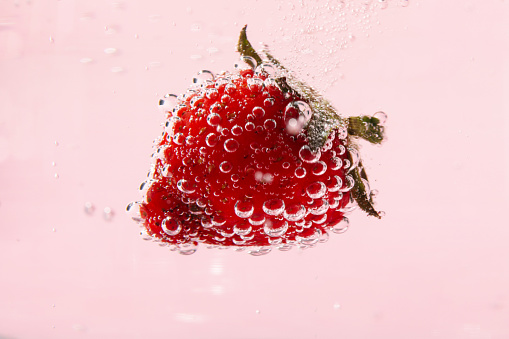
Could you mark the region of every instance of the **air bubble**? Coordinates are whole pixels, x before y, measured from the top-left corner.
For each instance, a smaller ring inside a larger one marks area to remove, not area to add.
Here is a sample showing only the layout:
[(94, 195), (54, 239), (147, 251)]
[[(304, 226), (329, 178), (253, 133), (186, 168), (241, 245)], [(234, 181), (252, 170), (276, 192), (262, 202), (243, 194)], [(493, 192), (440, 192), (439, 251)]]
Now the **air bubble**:
[(238, 141), (232, 138), (227, 140), (224, 143), (224, 149), (228, 152), (234, 152), (238, 150), (239, 146), (239, 145)]
[(333, 233), (339, 234), (343, 233), (348, 229), (349, 225), (349, 219), (346, 217), (342, 217), (328, 224), (331, 226), (331, 229)]
[(209, 133), (206, 138), (206, 143), (209, 147), (213, 147), (217, 144), (218, 140), (218, 137), (213, 133)]
[(274, 105), (275, 101), (275, 99), (273, 98), (266, 98), (264, 101), (264, 107), (269, 108), (267, 107), (272, 107)]
[(326, 213), (329, 208), (329, 204), (327, 200), (325, 199), (316, 199), (318, 200), (314, 200), (312, 205), (308, 208), (309, 213), (313, 214), (314, 215), (321, 215), (325, 213)]
[(355, 168), (356, 168), (360, 161), (360, 155), (358, 150), (352, 147), (349, 147), (348, 150), (350, 155), (351, 161), (349, 171), (351, 171)]
[(317, 199), (323, 197), (327, 191), (326, 185), (322, 182), (318, 181), (311, 184), (306, 188), (306, 192), (310, 198), (315, 199)]
[(208, 83), (212, 83), (214, 80), (214, 75), (211, 71), (205, 70), (201, 70), (203, 71), (198, 72), (197, 76), (193, 78), (193, 83), (197, 85), (207, 84)]
[(284, 218), (290, 221), (297, 221), (303, 218), (306, 214), (306, 209), (303, 205), (299, 204), (292, 204), (294, 205), (287, 206), (286, 209), (283, 214)]
[(265, 234), (266, 234), (271, 237), (279, 237), (283, 235), (288, 229), (288, 222), (284, 220), (280, 221), (276, 220), (268, 220), (266, 221), (265, 221), (263, 229)]
[(339, 191), (342, 185), (342, 179), (338, 175), (334, 175), (328, 180), (327, 181), (326, 186), (328, 191), (331, 192), (335, 192)]
[(354, 178), (349, 175), (348, 174), (345, 178), (345, 186), (339, 191), (343, 192), (347, 192), (351, 190), (354, 187), (355, 183)]
[(242, 218), (248, 218), (252, 216), (254, 209), (254, 207), (252, 203), (248, 201), (243, 202), (241, 201), (237, 201), (234, 208), (236, 215)]
[[(379, 120), (379, 122), (378, 124), (382, 126), (386, 124), (385, 123), (387, 119), (387, 115), (386, 113), (382, 111), (378, 111), (372, 116), (375, 118)], [(406, 1), (407, 3), (409, 2), (407, 1)]]
[(235, 93), (237, 89), (235, 84), (233, 83), (228, 83), (225, 87), (225, 92), (229, 94), (230, 94), (230, 95)]
[(194, 241), (190, 243), (180, 244), (179, 247), (179, 254), (185, 255), (189, 255), (193, 254), (197, 251), (198, 245), (199, 244), (195, 241)]
[(276, 128), (277, 124), (275, 120), (271, 119), (267, 119), (266, 121), (265, 119), (264, 125), (265, 129), (270, 130)]
[(164, 232), (168, 235), (173, 236), (178, 234), (181, 230), (182, 226), (180, 222), (176, 219), (171, 217), (167, 217), (161, 222), (161, 226)]
[(208, 229), (212, 227), (213, 227), (213, 225), (211, 219), (207, 216), (203, 216), (201, 219), (201, 224), (203, 228)]
[(194, 193), (195, 191), (195, 189), (192, 183), (184, 179), (180, 179), (177, 183), (177, 188), (182, 192), (188, 194)]
[[(95, 211), (95, 206), (90, 202), (85, 202), (84, 206), (84, 210), (87, 215), (92, 215)], [(132, 202), (131, 204), (133, 204)]]
[(240, 222), (242, 223), (237, 223), (233, 228), (234, 233), (240, 236), (244, 236), (248, 234), (252, 231), (252, 226), (247, 222)]
[(104, 220), (109, 221), (111, 221), (113, 218), (115, 213), (114, 212), (110, 207), (105, 207), (103, 210), (103, 216)]
[(282, 214), (285, 209), (285, 204), (283, 200), (279, 199), (271, 199), (273, 200), (268, 200), (264, 202), (262, 207), (264, 212), (268, 214), (269, 215), (276, 216)]
[(218, 97), (219, 93), (217, 89), (215, 88), (207, 88), (205, 92), (208, 99), (216, 99)]
[(323, 233), (319, 230), (321, 229), (314, 229), (314, 232), (311, 234), (307, 236), (297, 236), (296, 238), (298, 242), (302, 244), (307, 246), (315, 244), (318, 242), (322, 234)]
[(254, 107), (252, 111), (253, 115), (256, 119), (262, 119), (265, 114), (265, 110), (261, 107), (257, 106), (255, 107)]
[(306, 176), (306, 170), (304, 168), (300, 167), (299, 167), (297, 168), (296, 168), (294, 173), (296, 178), (302, 178)]
[(292, 165), (288, 162), (283, 162), (282, 167), (285, 169), (287, 169)]
[(184, 137), (183, 133), (178, 133), (173, 136), (173, 142), (178, 145), (182, 145), (183, 144), (185, 140), (185, 135)]
[(325, 173), (327, 169), (327, 165), (323, 161), (319, 161), (314, 164), (313, 163), (312, 172), (313, 174), (318, 176), (323, 174)]
[(309, 163), (314, 163), (316, 162), (320, 159), (321, 155), (320, 149), (315, 152), (314, 153), (308, 145), (303, 145), (299, 151), (299, 156), (302, 161)]
[(248, 78), (247, 81), (248, 86), (252, 93), (258, 93), (262, 90), (263, 86), (264, 83), (262, 79), (258, 78)]
[(257, 62), (256, 61), (253, 57), (249, 56), (242, 56), (239, 61), (240, 61), (239, 64), (235, 65), (237, 69), (244, 70), (250, 69), (252, 70), (257, 66)]
[(268, 63), (261, 63), (255, 70), (255, 75), (259, 76), (261, 75), (266, 76), (271, 78), (275, 76), (276, 74), (276, 69), (272, 64)]
[(212, 224), (215, 226), (221, 226), (225, 224), (226, 222), (227, 221), (225, 217), (221, 215), (214, 215), (211, 220)]
[(231, 171), (233, 167), (231, 163), (227, 161), (223, 161), (219, 166), (219, 168), (223, 173), (227, 173)]
[(235, 182), (239, 181), (240, 178), (238, 174), (233, 174), (231, 175), (231, 179), (234, 183)]
[(243, 131), (242, 127), (238, 125), (236, 125), (232, 127), (231, 131), (232, 135), (237, 136), (241, 135)]
[(219, 114), (215, 113), (210, 113), (207, 117), (207, 123), (211, 126), (217, 126), (221, 121), (221, 117)]
[(256, 128), (255, 127), (254, 123), (250, 122), (247, 122), (245, 126), (246, 131), (252, 131)]
[(178, 102), (177, 95), (173, 94), (166, 94), (163, 99), (160, 99), (159, 102), (159, 107), (165, 111), (167, 111), (166, 112), (171, 110), (176, 106)]
[(312, 111), (308, 104), (302, 101), (293, 101), (286, 106), (284, 114), (284, 120), (287, 130), (289, 134), (296, 135), (300, 133), (304, 127), (309, 121), (312, 115)]
[(332, 157), (331, 160), (332, 163), (331, 168), (333, 170), (337, 170), (341, 169), (341, 168), (343, 164), (341, 159), (337, 157)]
[(262, 225), (265, 221), (265, 217), (263, 213), (253, 213), (249, 219), (248, 218), (249, 223), (256, 226), (258, 225)]
[[(265, 255), (271, 252), (272, 248), (270, 247), (261, 247), (256, 249), (248, 251), (248, 253), (254, 256), (260, 256)], [(256, 310), (256, 313), (258, 314), (261, 312), (258, 310)]]

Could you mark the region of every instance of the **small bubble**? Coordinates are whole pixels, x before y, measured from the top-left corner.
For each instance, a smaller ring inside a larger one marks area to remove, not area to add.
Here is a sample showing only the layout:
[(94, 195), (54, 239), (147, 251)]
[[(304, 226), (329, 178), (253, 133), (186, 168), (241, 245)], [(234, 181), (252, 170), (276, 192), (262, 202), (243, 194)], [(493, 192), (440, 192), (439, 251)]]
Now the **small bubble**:
[(110, 54), (108, 55), (115, 54), (117, 51), (117, 49), (112, 47), (108, 48), (105, 48), (104, 51), (105, 54)]
[(382, 111), (378, 111), (372, 116), (375, 118), (379, 120), (379, 125), (384, 126), (387, 120), (387, 115), (386, 113)]
[(256, 67), (257, 63), (255, 59), (253, 57), (249, 56), (242, 56), (241, 58), (240, 56), (239, 64), (235, 65), (237, 69), (242, 70), (246, 70), (250, 69), (252, 70)]
[(249, 223), (256, 226), (261, 225), (265, 222), (265, 217), (263, 213), (253, 213), (249, 219), (248, 218)]
[(254, 93), (258, 93), (262, 90), (264, 83), (262, 79), (258, 78), (248, 78), (247, 81), (248, 86), (250, 90)]
[(209, 99), (216, 99), (218, 97), (219, 93), (217, 89), (215, 88), (207, 88), (206, 91), (206, 97)]
[(217, 144), (218, 140), (218, 137), (213, 133), (209, 133), (206, 138), (206, 143), (209, 147), (213, 147)]
[(252, 131), (256, 128), (255, 127), (254, 123), (250, 122), (247, 122), (245, 126), (245, 130), (248, 131)]
[(264, 101), (264, 107), (269, 108), (267, 107), (272, 107), (274, 105), (275, 101), (275, 99), (273, 98), (266, 98)]
[(243, 130), (241, 126), (237, 125), (236, 125), (232, 127), (231, 132), (234, 136), (238, 136), (242, 134)]
[(85, 202), (84, 206), (84, 210), (87, 215), (92, 215), (95, 211), (95, 206), (90, 202)]
[(265, 119), (264, 125), (265, 129), (270, 130), (276, 128), (277, 124), (275, 120), (271, 119), (267, 119), (266, 121)]
[(237, 89), (236, 85), (233, 83), (228, 83), (225, 87), (225, 91), (226, 93), (231, 95), (235, 93)]
[(234, 233), (238, 235), (243, 236), (247, 235), (252, 231), (252, 227), (249, 223), (244, 221), (244, 222), (237, 223), (233, 228)]
[(57, 173), (55, 173), (54, 176), (55, 179), (59, 179), (59, 174)]
[(327, 165), (323, 161), (319, 161), (315, 163), (314, 163), (312, 168), (312, 172), (313, 174), (318, 176), (323, 174), (325, 173), (327, 169)]
[(237, 201), (234, 208), (236, 215), (242, 218), (247, 218), (251, 217), (254, 211), (254, 207), (252, 203), (248, 201), (244, 202), (239, 200), (240, 201)]
[(56, 228), (52, 228), (52, 232), (56, 232)]
[(201, 224), (203, 228), (208, 229), (212, 227), (213, 227), (213, 225), (211, 219), (207, 216), (203, 216), (201, 219)]
[(276, 216), (282, 214), (285, 209), (285, 204), (283, 200), (279, 199), (271, 199), (273, 200), (268, 200), (264, 202), (262, 207), (264, 212), (268, 214), (269, 215)]
[(288, 229), (289, 225), (287, 221), (283, 220), (282, 221), (276, 220), (269, 220), (265, 221), (263, 229), (265, 234), (266, 234), (271, 237), (279, 237), (283, 235)]
[(315, 199), (317, 199), (323, 197), (327, 191), (326, 185), (322, 182), (318, 181), (311, 184), (306, 188), (306, 192), (310, 198)]
[(103, 210), (103, 216), (104, 220), (109, 221), (113, 220), (114, 212), (110, 207), (105, 207)]
[(173, 142), (178, 145), (182, 145), (185, 141), (185, 135), (184, 137), (183, 133), (178, 133), (173, 136)]
[(337, 220), (333, 222), (329, 223), (329, 225), (334, 233), (339, 234), (346, 232), (349, 226), (349, 219), (346, 217), (342, 217)]
[[(217, 126), (221, 121), (221, 117), (219, 114), (215, 113), (210, 113), (207, 117), (207, 123), (211, 126)], [(211, 108), (212, 110), (212, 107)]]
[(296, 178), (301, 178), (305, 177), (306, 173), (306, 170), (304, 168), (300, 167), (296, 168), (294, 173)]
[(335, 192), (339, 191), (342, 185), (342, 178), (337, 175), (335, 175), (326, 181), (326, 186), (328, 191), (331, 192)]
[(198, 72), (197, 76), (193, 78), (193, 83), (197, 85), (208, 84), (206, 83), (211, 83), (214, 81), (215, 77), (213, 73), (211, 71), (207, 70), (200, 70), (202, 71)]
[(221, 172), (226, 173), (230, 172), (231, 171), (233, 167), (231, 163), (227, 161), (223, 161), (219, 166)]
[(228, 152), (234, 152), (238, 150), (239, 146), (239, 145), (238, 141), (232, 138), (231, 139), (227, 139), (224, 144), (224, 149)]
[(161, 226), (164, 232), (168, 235), (173, 236), (178, 234), (181, 230), (182, 226), (180, 222), (176, 219), (171, 217), (167, 217), (161, 222)]
[(337, 170), (341, 169), (342, 165), (342, 160), (340, 158), (336, 157), (332, 157), (331, 160), (332, 163), (331, 168), (333, 170)]
[(261, 119), (265, 115), (265, 111), (262, 107), (256, 106), (258, 107), (254, 107), (252, 111), (253, 114), (256, 119)]
[(322, 151), (318, 150), (314, 153), (308, 145), (303, 145), (299, 151), (299, 156), (302, 161), (309, 163), (314, 163), (318, 161), (321, 156), (321, 152)]
[(284, 212), (283, 213), (284, 218), (290, 221), (297, 221), (303, 218), (306, 214), (306, 209), (303, 205), (299, 204), (292, 204), (294, 205), (287, 206)]
[(182, 244), (179, 245), (179, 254), (185, 255), (189, 255), (193, 254), (197, 251), (198, 247), (198, 243), (194, 241), (193, 242)]
[(188, 181), (184, 179), (180, 179), (177, 183), (177, 188), (182, 192), (188, 194), (194, 193), (195, 191), (195, 185)]

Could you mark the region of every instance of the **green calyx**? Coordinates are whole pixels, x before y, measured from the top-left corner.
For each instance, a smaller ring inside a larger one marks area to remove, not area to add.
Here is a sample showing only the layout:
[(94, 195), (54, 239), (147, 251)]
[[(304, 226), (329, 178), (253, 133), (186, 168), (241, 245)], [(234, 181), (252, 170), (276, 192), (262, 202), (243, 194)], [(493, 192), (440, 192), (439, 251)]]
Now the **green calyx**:
[[(378, 118), (371, 116), (350, 117), (346, 119), (339, 116), (334, 107), (313, 88), (297, 79), (275, 59), (266, 48), (263, 53), (268, 63), (276, 67), (280, 74), (275, 80), (282, 92), (299, 98), (308, 103), (313, 113), (312, 117), (304, 128), (308, 137), (309, 147), (314, 151), (320, 150), (325, 144), (331, 133), (340, 128), (348, 130), (348, 143), (356, 148), (354, 139), (360, 138), (374, 144), (380, 144), (383, 140), (384, 128)], [(351, 191), (352, 197), (357, 203), (360, 209), (364, 211), (369, 215), (381, 218), (381, 214), (375, 210), (369, 190), (368, 178), (360, 160), (357, 165), (348, 174), (354, 178), (354, 185)], [(243, 56), (250, 57), (256, 61), (255, 67), (263, 63), (262, 59), (247, 39), (247, 25), (242, 28), (236, 50)], [(348, 152), (349, 161), (353, 164), (352, 153)]]

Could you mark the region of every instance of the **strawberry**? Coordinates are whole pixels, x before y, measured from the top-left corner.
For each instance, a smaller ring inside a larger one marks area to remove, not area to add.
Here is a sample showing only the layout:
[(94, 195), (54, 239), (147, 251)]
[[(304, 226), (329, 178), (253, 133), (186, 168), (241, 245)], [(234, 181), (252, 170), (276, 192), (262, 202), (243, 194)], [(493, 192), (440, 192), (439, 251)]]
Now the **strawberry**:
[(373, 143), (381, 143), (383, 134), (383, 112), (371, 117), (367, 116), (344, 118), (340, 117), (329, 103), (308, 86), (297, 80), (265, 50), (264, 61), (248, 42), (245, 26), (241, 32), (238, 47), (245, 65), (232, 72), (225, 72), (215, 75), (207, 71), (202, 71), (192, 87), (182, 96), (169, 95), (160, 102), (164, 107), (166, 101), (174, 101), (174, 108), (167, 112), (167, 121), (161, 137), (156, 140), (155, 160), (147, 181), (141, 185), (145, 191), (144, 201), (129, 205), (128, 209), (137, 213), (136, 219), (143, 225), (147, 239), (155, 239), (185, 254), (195, 253), (198, 243), (205, 243), (212, 247), (246, 249), (255, 256), (267, 253), (274, 247), (287, 251), (294, 246), (305, 248), (327, 240), (329, 232), (343, 233), (349, 225), (345, 214), (357, 205), (369, 214), (379, 218), (381, 214), (374, 209), (366, 174), (362, 166), (355, 139), (363, 138)]

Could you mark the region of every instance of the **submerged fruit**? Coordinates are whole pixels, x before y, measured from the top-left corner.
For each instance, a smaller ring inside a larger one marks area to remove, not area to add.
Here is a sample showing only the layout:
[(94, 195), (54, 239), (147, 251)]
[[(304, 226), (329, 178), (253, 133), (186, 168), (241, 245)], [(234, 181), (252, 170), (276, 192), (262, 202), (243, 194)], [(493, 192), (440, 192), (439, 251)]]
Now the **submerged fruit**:
[[(239, 40), (239, 49), (247, 65), (218, 75), (203, 71), (192, 87), (184, 94), (176, 98), (174, 108), (167, 113), (167, 120), (163, 134), (156, 142), (155, 163), (143, 188), (147, 190), (143, 202), (139, 203), (139, 219), (150, 237), (175, 246), (184, 254), (194, 253), (198, 243), (224, 247), (246, 248), (254, 255), (265, 254), (274, 246), (286, 251), (295, 245), (309, 247), (327, 240), (329, 231), (340, 233), (349, 225), (344, 213), (352, 209), (354, 199), (369, 215), (380, 216), (373, 208), (365, 173), (361, 166), (359, 152), (352, 141), (353, 137), (366, 138), (367, 129), (375, 143), (382, 140), (383, 128), (376, 117), (340, 118), (329, 103), (305, 85), (291, 78), (284, 68), (267, 53), (265, 62), (247, 41), (244, 27)], [(133, 204), (128, 209), (137, 209)]]

